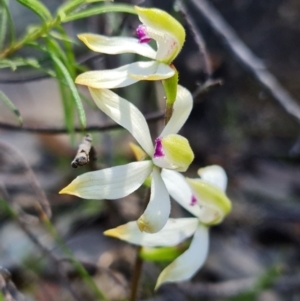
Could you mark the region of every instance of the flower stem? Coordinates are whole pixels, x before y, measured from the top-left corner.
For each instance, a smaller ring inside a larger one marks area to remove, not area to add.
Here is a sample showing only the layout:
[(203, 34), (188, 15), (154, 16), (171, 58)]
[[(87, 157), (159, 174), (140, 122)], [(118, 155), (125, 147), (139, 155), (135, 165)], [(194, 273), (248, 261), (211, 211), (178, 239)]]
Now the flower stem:
[[(141, 275), (143, 263), (143, 260), (140, 255), (140, 252), (142, 248), (141, 246), (137, 247), (136, 256), (133, 271), (131, 283), (131, 287), (129, 301), (136, 301), (137, 299), (137, 295), (139, 284), (139, 282)], [(150, 195), (151, 191), (150, 188), (147, 188), (145, 198), (146, 202), (145, 204), (145, 208), (146, 208), (150, 200)]]
[(135, 260), (133, 273), (131, 283), (131, 290), (130, 294), (129, 301), (136, 301), (137, 299), (137, 293), (139, 285), (139, 282), (141, 274), (143, 264), (143, 260), (140, 256), (140, 252), (142, 248), (139, 246), (138, 248), (137, 246), (136, 258)]
[(165, 120), (164, 118), (165, 125), (167, 124), (171, 117), (173, 113), (173, 104), (169, 105), (170, 104), (167, 104), (165, 114)]

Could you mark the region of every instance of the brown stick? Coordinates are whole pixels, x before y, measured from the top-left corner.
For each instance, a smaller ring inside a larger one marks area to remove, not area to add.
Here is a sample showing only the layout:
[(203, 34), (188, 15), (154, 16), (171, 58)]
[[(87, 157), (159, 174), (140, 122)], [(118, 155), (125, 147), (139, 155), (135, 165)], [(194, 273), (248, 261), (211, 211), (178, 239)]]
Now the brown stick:
[[(0, 122), (0, 128), (15, 131), (21, 131), (33, 133), (52, 134), (68, 134), (68, 130), (64, 127), (60, 128), (44, 127), (39, 127), (23, 126), (21, 127), (16, 125), (3, 122)], [(84, 130), (80, 127), (75, 127), (74, 130), (76, 132), (81, 133), (84, 131), (93, 132), (98, 131), (96, 132), (112, 130), (122, 128), (120, 125), (112, 122), (109, 122), (104, 125), (100, 126), (96, 125), (87, 126)], [(149, 122), (154, 122), (163, 118), (164, 118), (164, 112), (153, 112), (155, 113), (150, 113), (145, 115), (146, 120)]]
[(252, 53), (250, 49), (243, 43), (232, 28), (227, 23), (216, 9), (209, 3), (205, 0), (191, 0), (191, 1), (197, 9), (203, 16), (215, 31), (222, 36), (230, 49), (234, 54), (255, 76), (262, 85), (267, 88), (272, 95), (286, 111), (288, 113), (295, 118), (298, 123), (300, 123), (300, 107), (297, 102), (289, 93), (268, 70), (264, 63)]
[(187, 24), (189, 27), (194, 36), (195, 43), (197, 44), (199, 52), (204, 62), (204, 71), (207, 77), (210, 77), (212, 73), (212, 68), (210, 60), (207, 54), (205, 41), (204, 40), (194, 21), (188, 13), (186, 7), (183, 0), (182, 2), (179, 2), (179, 8), (185, 19)]
[(21, 166), (22, 166), (24, 173), (28, 178), (30, 180), (30, 184), (37, 197), (37, 199), (45, 215), (49, 218), (50, 218), (52, 214), (50, 205), (47, 198), (36, 177), (32, 170), (26, 161), (18, 150), (3, 141), (0, 141), (0, 152), (4, 152), (5, 154), (9, 154), (13, 159), (15, 163), (17, 163)]

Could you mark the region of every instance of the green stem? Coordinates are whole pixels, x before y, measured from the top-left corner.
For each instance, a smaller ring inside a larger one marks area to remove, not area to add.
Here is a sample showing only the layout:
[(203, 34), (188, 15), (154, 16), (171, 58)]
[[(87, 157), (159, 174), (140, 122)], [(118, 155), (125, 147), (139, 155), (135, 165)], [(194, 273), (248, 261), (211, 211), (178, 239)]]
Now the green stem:
[(143, 264), (143, 260), (140, 256), (140, 252), (142, 248), (141, 246), (137, 247), (136, 259), (135, 260), (133, 273), (131, 283), (131, 289), (130, 294), (129, 301), (133, 301), (137, 300), (137, 295), (141, 273)]
[(165, 113), (165, 117), (164, 121), (165, 125), (168, 123), (173, 113), (173, 104), (167, 104)]
[[(143, 260), (141, 256), (140, 257), (140, 252), (142, 248), (141, 246), (137, 247), (136, 257), (134, 265), (133, 273), (131, 283), (131, 289), (130, 294), (129, 301), (136, 301), (137, 299), (137, 295), (139, 284), (139, 282), (141, 275), (143, 263)], [(151, 192), (150, 188), (147, 188), (146, 195), (145, 197), (146, 201), (145, 208), (146, 208), (150, 200), (150, 196)]]
[(26, 44), (34, 41), (38, 39), (54, 27), (58, 25), (60, 21), (61, 20), (57, 17), (44, 25), (34, 30), (26, 35), (25, 36), (9, 46), (0, 53), (0, 59), (6, 58), (7, 57), (23, 47)]

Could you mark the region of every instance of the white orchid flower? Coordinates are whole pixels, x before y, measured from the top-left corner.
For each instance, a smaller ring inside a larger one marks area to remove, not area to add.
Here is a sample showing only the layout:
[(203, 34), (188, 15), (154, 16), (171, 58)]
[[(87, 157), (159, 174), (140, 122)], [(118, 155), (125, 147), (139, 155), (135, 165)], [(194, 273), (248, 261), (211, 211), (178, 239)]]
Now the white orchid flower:
[(60, 192), (75, 195), (87, 199), (115, 199), (125, 197), (140, 187), (149, 175), (152, 174), (151, 189), (151, 196), (147, 208), (137, 222), (139, 230), (152, 233), (159, 231), (166, 223), (168, 219), (170, 211), (170, 200), (169, 195), (161, 175), (161, 168), (171, 169), (179, 171), (186, 171), (188, 167), (194, 158), (194, 156), (187, 139), (177, 134), (180, 129), (190, 114), (193, 105), (192, 96), (188, 90), (178, 85), (177, 97), (173, 107), (173, 115), (159, 136), (155, 141), (155, 147), (153, 144), (148, 126), (144, 116), (132, 103), (120, 97), (110, 90), (89, 88), (92, 96), (97, 106), (117, 123), (128, 130), (134, 137), (150, 159), (143, 161), (135, 162), (124, 165), (86, 173), (79, 176)]
[[(130, 85), (140, 80), (163, 80), (172, 77), (176, 71), (170, 65), (181, 49), (185, 40), (185, 31), (180, 23), (166, 12), (155, 8), (145, 8), (134, 6), (140, 20), (143, 24), (138, 27), (137, 32), (138, 38), (128, 37), (109, 37), (101, 35), (87, 33), (78, 35), (79, 39), (85, 43), (87, 47), (96, 52), (108, 54), (134, 53), (151, 59), (151, 61), (141, 61), (132, 63), (115, 69), (107, 70), (85, 72), (76, 78), (76, 83), (94, 88), (103, 89), (109, 89), (123, 87)], [(156, 40), (157, 46), (156, 52), (150, 45), (145, 43), (152, 39)]]
[(187, 218), (169, 219), (167, 223), (160, 232), (152, 234), (144, 233), (140, 232), (135, 222), (131, 222), (109, 230), (104, 232), (105, 235), (115, 237), (133, 244), (139, 245), (145, 247), (164, 247), (177, 245), (187, 238), (193, 236), (191, 243), (188, 249), (178, 257), (162, 271), (158, 278), (156, 285), (156, 289), (165, 282), (174, 282), (188, 280), (201, 268), (205, 261), (208, 253), (209, 243), (209, 237), (208, 233), (209, 225), (219, 223), (226, 214), (228, 214), (231, 208), (231, 203), (225, 194), (225, 190), (227, 185), (227, 177), (225, 171), (219, 166), (214, 165), (198, 170), (201, 179), (186, 180), (182, 175), (175, 171), (164, 169), (162, 172), (162, 177), (168, 191), (172, 197), (191, 213), (196, 217), (194, 218)]

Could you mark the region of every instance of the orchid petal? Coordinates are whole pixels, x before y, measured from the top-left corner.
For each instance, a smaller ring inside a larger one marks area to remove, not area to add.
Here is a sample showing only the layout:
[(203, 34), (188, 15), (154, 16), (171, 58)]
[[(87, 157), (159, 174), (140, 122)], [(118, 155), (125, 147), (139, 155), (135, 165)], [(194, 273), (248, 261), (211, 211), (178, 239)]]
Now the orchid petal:
[(122, 66), (118, 68), (106, 70), (96, 71), (89, 71), (81, 74), (74, 80), (78, 84), (85, 85), (93, 88), (104, 89), (110, 89), (124, 87), (128, 86), (135, 83), (140, 80), (150, 80), (165, 79), (173, 76), (175, 71), (167, 65), (154, 61), (150, 61), (146, 62), (136, 62)]
[(154, 164), (162, 168), (166, 168), (175, 170), (183, 172), (187, 170), (194, 158), (194, 154), (191, 148), (187, 139), (180, 135), (174, 134), (170, 134), (162, 138), (158, 138), (154, 141), (156, 142), (154, 154), (153, 159)]
[(136, 6), (135, 5), (135, 9), (138, 15), (141, 22), (146, 25), (147, 35), (157, 41), (157, 54), (156, 59), (167, 64), (171, 63), (180, 51), (183, 45), (185, 38), (185, 31), (181, 24), (169, 14), (162, 10), (154, 8), (144, 8)]
[(178, 84), (177, 91), (177, 96), (175, 101), (173, 105), (173, 111), (172, 116), (160, 135), (162, 137), (163, 137), (169, 134), (174, 134), (178, 133), (178, 132), (184, 124), (189, 116), (191, 111), (193, 107), (193, 99), (191, 93), (185, 88), (179, 85)]
[(202, 168), (198, 169), (198, 174), (201, 178), (202, 180), (207, 182), (216, 186), (220, 189), (225, 192), (226, 191), (228, 179), (225, 171), (221, 166), (215, 165), (211, 165), (213, 166), (209, 166)]
[(116, 228), (105, 231), (104, 234), (105, 235), (117, 238), (128, 242), (137, 245), (148, 247), (169, 246), (173, 246), (178, 244), (195, 233), (198, 225), (198, 218), (180, 218), (178, 219), (168, 219), (166, 224), (161, 231), (152, 234), (143, 232), (140, 231), (136, 222), (135, 221), (116, 227)]
[(83, 174), (74, 179), (69, 185), (60, 191), (60, 194), (71, 194), (86, 199), (115, 199), (127, 196), (128, 195), (140, 187), (151, 172), (153, 165), (151, 161), (141, 161), (130, 163), (125, 165), (108, 168)]
[(133, 153), (135, 158), (137, 161), (141, 161), (145, 159), (147, 155), (141, 147), (134, 143), (130, 142), (129, 145)]
[(78, 35), (78, 38), (83, 42), (84, 42), (87, 47), (96, 52), (108, 54), (134, 53), (147, 57), (151, 59), (155, 59), (156, 55), (156, 51), (150, 46), (146, 44), (139, 43), (139, 39), (128, 37), (109, 37), (101, 35), (87, 33)]
[(198, 227), (190, 245), (189, 249), (187, 250), (162, 271), (158, 278), (155, 289), (159, 289), (157, 288), (166, 282), (171, 282), (184, 281), (190, 279), (203, 265), (207, 257), (209, 245), (209, 237), (208, 228), (200, 224)]
[[(154, 61), (150, 61), (152, 62), (140, 62), (139, 68), (131, 68), (128, 72), (129, 77), (130, 77), (137, 80), (146, 80), (153, 81), (166, 79), (171, 77), (175, 74), (175, 70), (166, 64)], [(143, 68), (141, 68), (142, 64), (141, 63), (145, 63)]]
[(137, 141), (150, 157), (153, 153), (153, 145), (150, 134), (149, 128), (144, 116), (133, 104), (111, 91), (106, 89), (97, 89), (89, 88), (92, 97), (99, 108), (112, 119), (130, 132)]
[(191, 202), (193, 195), (192, 191), (186, 180), (184, 176), (177, 172), (172, 170), (164, 169), (163, 168), (161, 175), (169, 193), (174, 200), (176, 201), (183, 207), (192, 214), (197, 217), (201, 215), (201, 207), (196, 204), (192, 204)]
[(231, 210), (231, 202), (223, 191), (214, 185), (211, 184), (200, 179), (191, 179), (187, 178), (187, 181), (197, 199), (199, 205), (201, 205), (203, 210), (201, 215), (199, 218), (202, 222), (208, 225), (219, 224), (223, 219)]
[(158, 168), (154, 168), (152, 174), (151, 193), (150, 200), (146, 209), (142, 215), (137, 222), (139, 228), (142, 232), (155, 233), (159, 231), (164, 227), (168, 220), (171, 208), (169, 195), (164, 183), (161, 177), (160, 172)]

